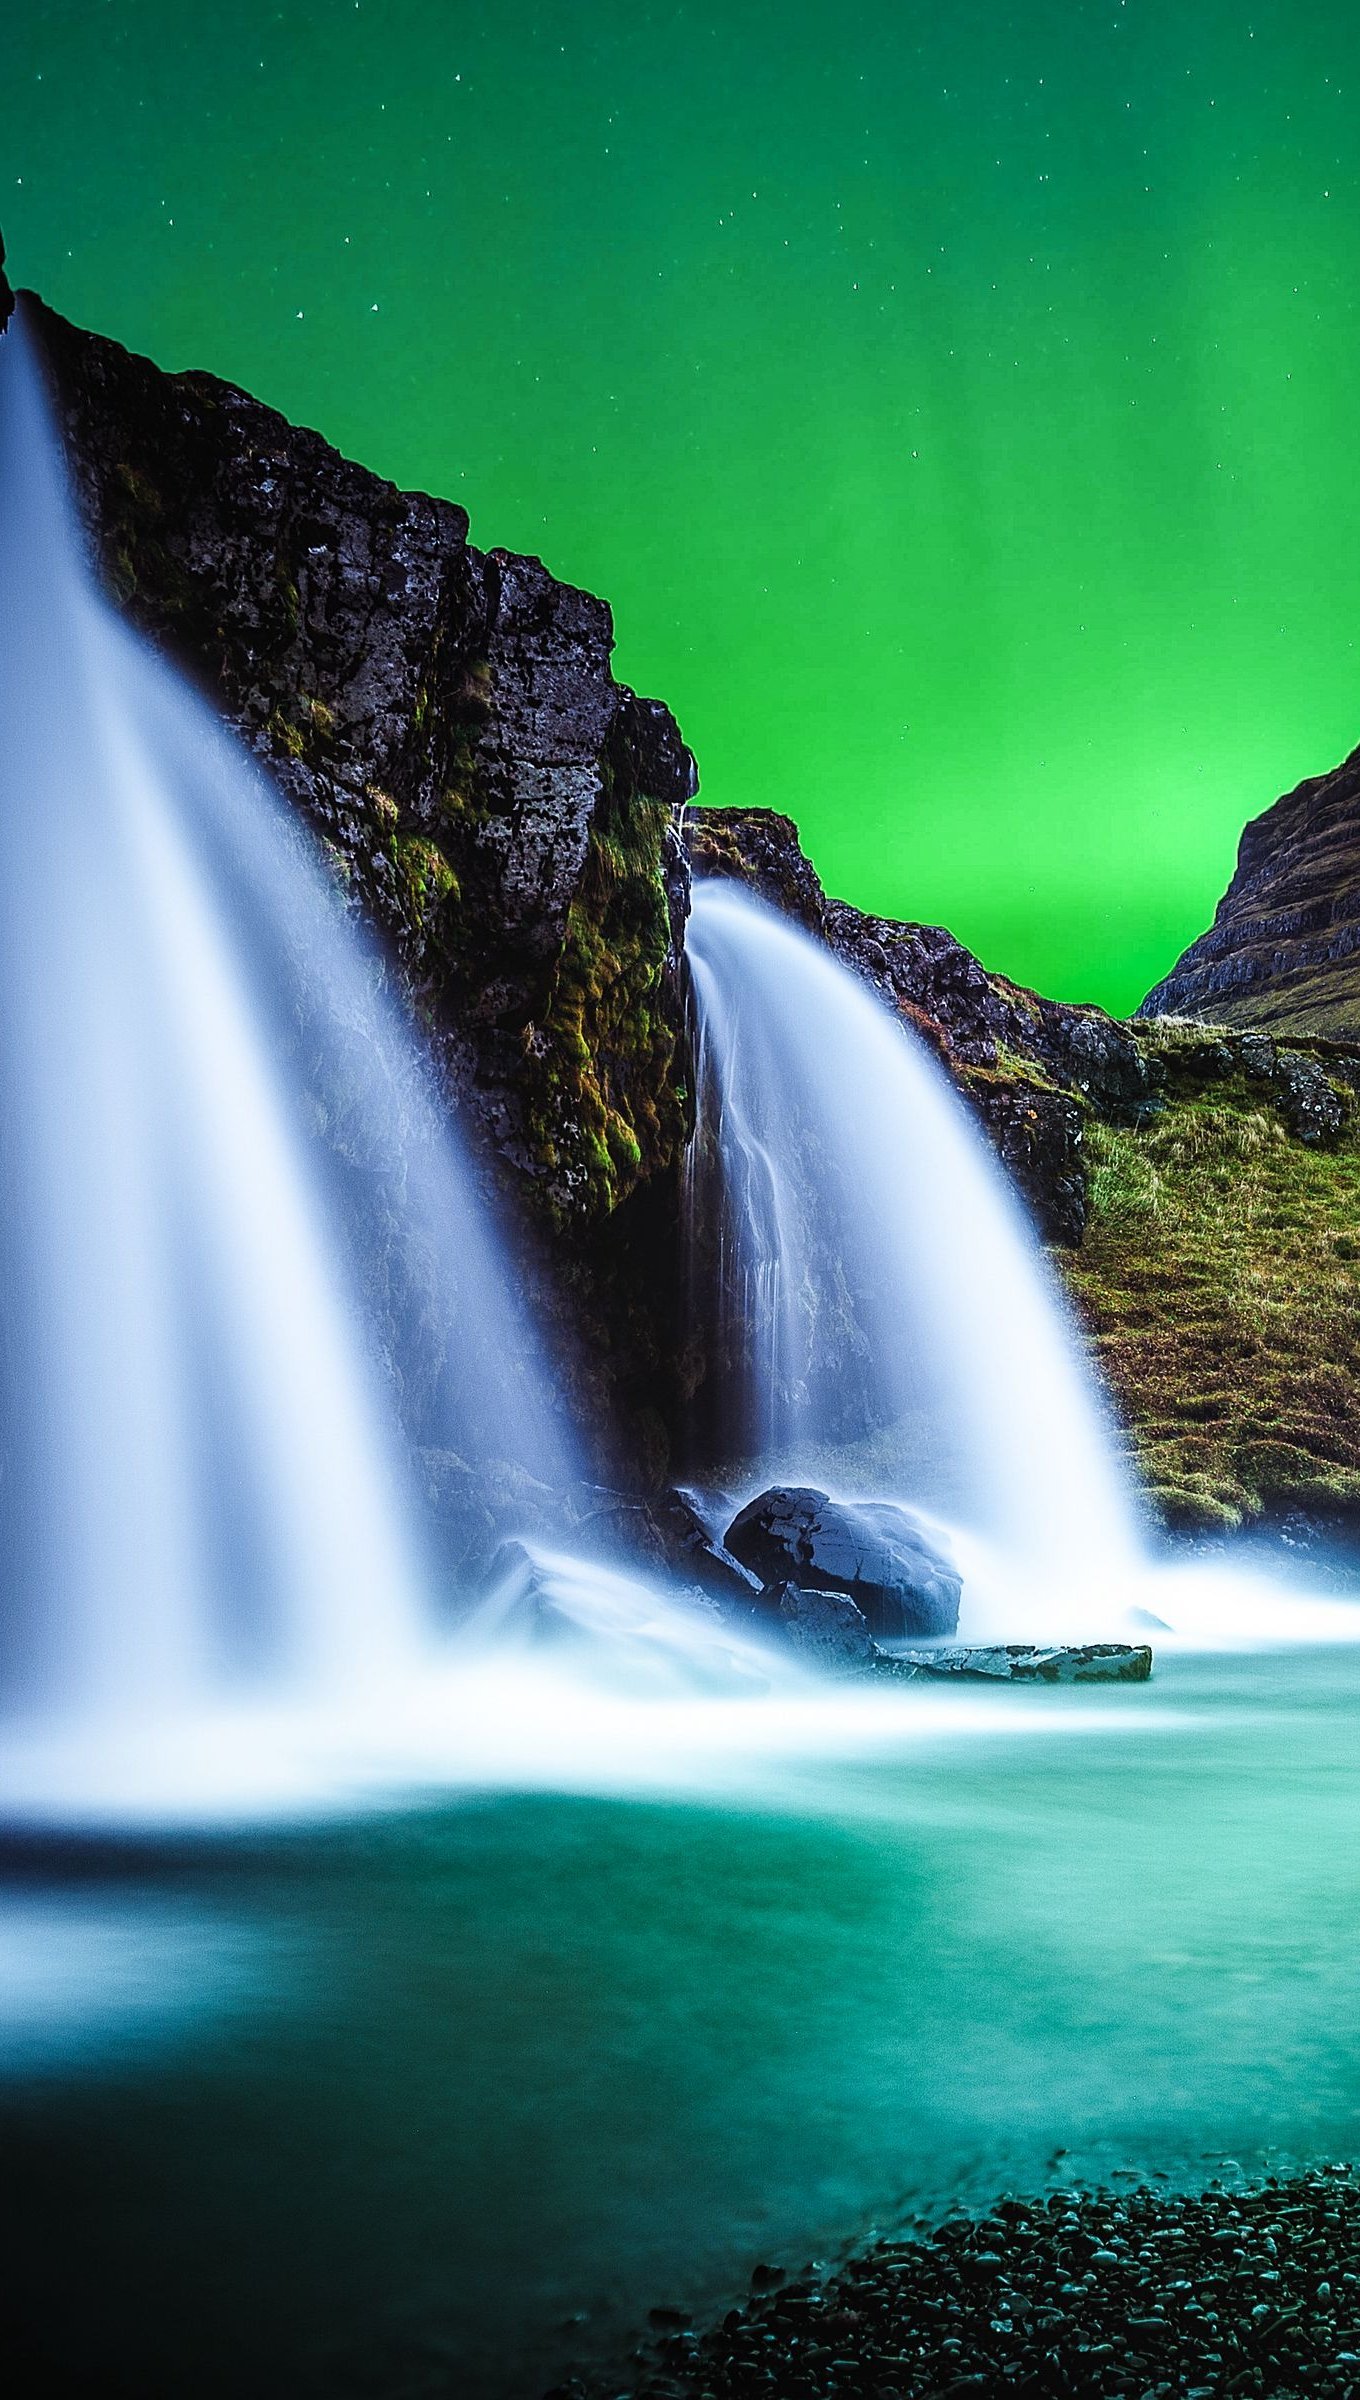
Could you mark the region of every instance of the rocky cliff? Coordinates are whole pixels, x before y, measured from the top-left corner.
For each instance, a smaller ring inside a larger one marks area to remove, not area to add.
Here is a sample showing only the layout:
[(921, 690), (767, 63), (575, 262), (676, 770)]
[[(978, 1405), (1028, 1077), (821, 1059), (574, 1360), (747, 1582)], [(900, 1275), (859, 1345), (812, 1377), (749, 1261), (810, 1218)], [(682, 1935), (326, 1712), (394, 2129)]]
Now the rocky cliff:
[[(599, 1434), (599, 1463), (642, 1483), (674, 1469), (691, 1365), (680, 1336), (678, 1172), (691, 1122), (683, 940), (689, 868), (677, 831), (695, 771), (670, 715), (613, 680), (609, 610), (528, 559), (472, 547), (463, 510), (386, 484), (234, 388), (201, 374), (170, 376), (28, 300), (104, 581), (131, 618), (188, 669), (316, 828), (352, 901), (379, 929), (487, 1164), (541, 1228), (522, 1253), (541, 1307), (555, 1313), (576, 1417)], [(1336, 1024), (1347, 967), (1347, 833), (1360, 783), (1356, 760), (1251, 826), (1216, 927), (1148, 1002), (1235, 1018), (1239, 1030), (1115, 1024), (1098, 1009), (1060, 1007), (991, 974), (943, 929), (873, 918), (825, 894), (788, 819), (760, 810), (693, 811), (686, 826), (695, 873), (735, 876), (804, 923), (929, 1041), (979, 1114), (1058, 1251), (1157, 1502), (1178, 1523), (1229, 1526), (1267, 1510), (1360, 1516), (1360, 1046), (1308, 1035), (1324, 989)]]
[(1224, 1024), (1257, 1025), (1284, 1033), (1327, 1036), (1360, 1035), (1360, 750), (1330, 773), (1303, 782), (1248, 825), (1241, 838), (1236, 869), (1211, 925), (1142, 1004), (1140, 1015), (1182, 1014)]
[[(386, 483), (241, 391), (204, 373), (168, 374), (21, 294), (22, 320), (43, 364), (101, 581), (132, 622), (191, 676), (315, 829), (352, 904), (377, 930), (490, 1179), (511, 1192), (523, 1271), (555, 1332), (573, 1416), (590, 1431), (600, 1469), (646, 1479), (666, 1465), (673, 1294), (655, 1263), (674, 1249), (677, 1173), (690, 1111), (681, 936), (689, 886), (675, 827), (695, 784), (694, 764), (668, 711), (615, 681), (608, 605), (553, 578), (538, 559), (472, 547), (463, 509)], [(14, 303), (0, 267), (0, 323)]]
[(462, 508), (390, 486), (240, 391), (205, 374), (168, 375), (23, 296), (23, 318), (42, 355), (104, 582), (132, 620), (193, 676), (315, 828), (356, 902), (387, 938), (450, 1077), (497, 1152), (552, 1221), (584, 1231), (674, 1158), (686, 1130), (678, 951), (685, 890), (671, 819), (694, 789), (694, 765), (668, 712), (614, 681), (611, 614), (604, 602), (556, 581), (536, 559), (472, 548)]

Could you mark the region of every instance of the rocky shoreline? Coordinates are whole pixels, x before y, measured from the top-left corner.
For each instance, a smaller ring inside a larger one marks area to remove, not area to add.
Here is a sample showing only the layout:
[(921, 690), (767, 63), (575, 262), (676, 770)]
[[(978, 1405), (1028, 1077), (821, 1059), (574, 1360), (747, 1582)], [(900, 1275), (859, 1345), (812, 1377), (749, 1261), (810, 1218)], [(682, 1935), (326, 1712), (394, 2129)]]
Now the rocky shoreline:
[(1128, 2394), (1132, 2400), (1214, 2400), (1236, 2394), (1283, 2400), (1306, 2394), (1360, 2395), (1360, 2191), (1345, 2164), (1237, 2190), (1220, 2186), (1184, 2196), (1146, 2188), (1003, 2199), (984, 2217), (953, 2216), (904, 2240), (877, 2242), (835, 2274), (759, 2265), (747, 2302), (701, 2333), (676, 2310), (654, 2309), (650, 2341), (633, 2355), (631, 2380), (567, 2380), (547, 2400), (745, 2400), (784, 2394), (814, 2400), (845, 2394), (876, 2400), (948, 2400), (1003, 2393), (1025, 2400)]

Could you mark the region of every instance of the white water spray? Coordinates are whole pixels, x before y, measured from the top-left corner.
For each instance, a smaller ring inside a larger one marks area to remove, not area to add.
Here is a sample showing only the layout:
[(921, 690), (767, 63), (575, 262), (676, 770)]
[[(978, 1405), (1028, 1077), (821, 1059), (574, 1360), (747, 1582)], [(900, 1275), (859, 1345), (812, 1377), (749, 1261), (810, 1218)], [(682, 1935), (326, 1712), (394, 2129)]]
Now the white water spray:
[(983, 1544), (1013, 1583), (1042, 1596), (1048, 1628), (1079, 1598), (1088, 1636), (1112, 1586), (1125, 1587), (1138, 1568), (1133, 1504), (1063, 1299), (1004, 1174), (934, 1059), (861, 982), (802, 931), (735, 885), (710, 879), (696, 884), (688, 941), (699, 1018), (700, 1114), (692, 1208), (700, 1236), (692, 1306), (707, 1318), (717, 1391), (709, 1440), (765, 1478), (824, 1480), (918, 1502)]
[[(17, 322), (0, 342), (0, 1448), (0, 1534), (7, 1590), (0, 1640), (0, 1707), (20, 1717), (166, 1717), (237, 1691), (318, 1694), (403, 1674), (429, 1640), (432, 1595), (406, 1479), (398, 1399), (428, 1442), (519, 1457), (541, 1476), (571, 1471), (552, 1425), (544, 1379), (471, 1184), (380, 979), (298, 825), (238, 746), (98, 595), (85, 565), (36, 371)], [(384, 1265), (383, 1359), (361, 1307), (360, 1281)]]

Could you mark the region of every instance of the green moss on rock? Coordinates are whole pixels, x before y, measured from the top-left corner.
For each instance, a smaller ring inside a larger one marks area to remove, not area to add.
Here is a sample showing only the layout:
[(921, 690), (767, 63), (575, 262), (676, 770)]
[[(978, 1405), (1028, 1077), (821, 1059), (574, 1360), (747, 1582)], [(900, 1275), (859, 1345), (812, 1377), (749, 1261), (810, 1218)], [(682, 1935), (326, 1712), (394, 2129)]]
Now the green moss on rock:
[(528, 1120), (537, 1155), (553, 1168), (558, 1207), (593, 1218), (609, 1212), (635, 1187), (647, 1162), (671, 1153), (683, 1137), (685, 1101), (678, 1065), (679, 1038), (675, 1014), (663, 1004), (671, 950), (670, 910), (662, 863), (669, 808), (642, 795), (622, 804), (607, 784), (542, 1020), (525, 1044)]
[(446, 902), (459, 896), (458, 879), (442, 849), (424, 833), (407, 831), (393, 834), (390, 846), (391, 854), (400, 875), (411, 914), (422, 931)]

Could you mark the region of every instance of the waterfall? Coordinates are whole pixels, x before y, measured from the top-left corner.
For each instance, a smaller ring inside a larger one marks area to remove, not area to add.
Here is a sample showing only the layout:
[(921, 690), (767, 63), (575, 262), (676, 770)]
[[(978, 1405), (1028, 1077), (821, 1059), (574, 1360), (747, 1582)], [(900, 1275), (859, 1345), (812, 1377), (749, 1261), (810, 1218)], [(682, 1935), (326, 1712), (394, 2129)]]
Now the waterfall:
[(208, 710), (101, 598), (88, 570), (38, 372), (19, 318), (0, 342), (0, 1534), (7, 1589), (0, 1639), (0, 1704), (12, 1718), (177, 1712), (227, 1692), (356, 1690), (410, 1665), (428, 1636), (434, 1599), (405, 1464), (411, 1434), (473, 1459), (490, 1451), (558, 1481), (570, 1472), (549, 1389), (470, 1171), (370, 951), (298, 821)]
[(843, 1489), (914, 1500), (985, 1545), (1029, 1591), (1087, 1593), (1103, 1574), (1127, 1575), (1138, 1553), (1132, 1504), (1065, 1301), (1003, 1171), (934, 1058), (857, 977), (801, 930), (732, 883), (698, 881), (687, 935), (698, 1021), (698, 1116), (689, 1195), (691, 1349), (709, 1368), (701, 1393), (703, 1443), (711, 1463), (731, 1475), (833, 1481)]

